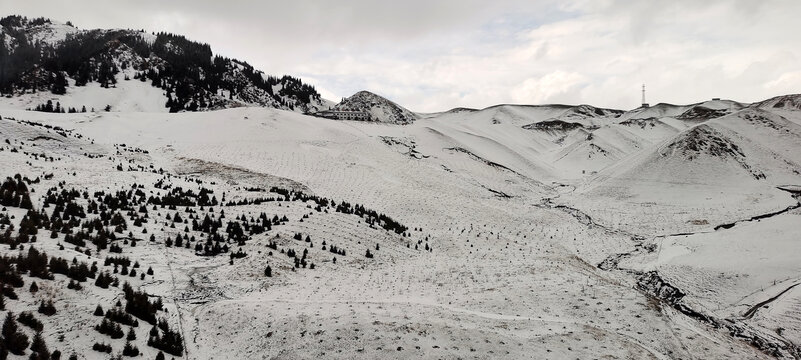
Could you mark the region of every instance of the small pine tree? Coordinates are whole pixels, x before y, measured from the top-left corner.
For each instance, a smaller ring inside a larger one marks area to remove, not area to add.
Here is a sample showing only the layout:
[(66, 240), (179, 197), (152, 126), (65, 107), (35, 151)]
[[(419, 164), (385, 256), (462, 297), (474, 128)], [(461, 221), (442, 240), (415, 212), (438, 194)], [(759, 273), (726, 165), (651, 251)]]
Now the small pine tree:
[(40, 355), (36, 358), (42, 359), (46, 359), (50, 357), (50, 353), (45, 342), (42, 337), (41, 332), (36, 332), (31, 343), (30, 349), (34, 353)]
[(272, 277), (272, 268), (268, 265), (265, 270), (265, 276), (270, 277)]
[(101, 306), (99, 305), (98, 304), (93, 314), (95, 316), (103, 316), (104, 314), (104, 312)]
[(137, 347), (133, 345), (129, 342), (126, 342), (121, 355), (133, 357), (138, 356), (140, 352), (139, 351)]
[(47, 316), (51, 316), (55, 314), (57, 312), (52, 300), (42, 300), (39, 306), (38, 311), (38, 312)]

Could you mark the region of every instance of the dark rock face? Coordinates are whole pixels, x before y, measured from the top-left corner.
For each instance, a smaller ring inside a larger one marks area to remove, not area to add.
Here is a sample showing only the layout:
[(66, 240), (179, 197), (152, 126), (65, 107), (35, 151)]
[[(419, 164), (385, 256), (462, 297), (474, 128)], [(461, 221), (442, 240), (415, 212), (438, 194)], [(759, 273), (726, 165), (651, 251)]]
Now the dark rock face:
[(562, 121), (563, 120), (548, 120), (540, 122), (524, 125), (523, 128), (529, 130), (554, 131), (559, 131), (564, 132), (581, 128), (585, 127), (579, 123)]

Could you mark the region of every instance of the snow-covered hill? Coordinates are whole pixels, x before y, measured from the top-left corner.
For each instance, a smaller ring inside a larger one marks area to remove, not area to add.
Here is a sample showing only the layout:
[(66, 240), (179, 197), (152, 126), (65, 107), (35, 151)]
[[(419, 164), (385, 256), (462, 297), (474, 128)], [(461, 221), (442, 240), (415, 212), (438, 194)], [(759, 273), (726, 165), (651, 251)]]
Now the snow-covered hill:
[(753, 104), (751, 106), (765, 109), (780, 110), (801, 110), (801, 94), (794, 94), (792, 95), (787, 95), (775, 97), (770, 99)]
[(419, 116), (397, 104), (383, 97), (368, 91), (360, 91), (349, 97), (344, 99), (333, 107), (334, 110), (354, 112), (359, 112), (369, 114), (369, 121), (375, 121), (384, 123), (399, 124), (407, 124), (417, 120)]
[[(81, 222), (118, 213), (128, 227), (117, 234), (113, 225), (100, 226), (116, 235), (103, 250), (92, 236), (77, 250), (62, 230), (40, 229), (37, 242), (0, 247), (1, 253), (17, 256), (32, 247), (58, 257), (91, 263), (164, 304), (153, 313), (183, 338), (182, 357), (193, 359), (297, 356), (347, 358), (406, 357), (595, 357), (668, 358), (679, 356), (758, 358), (793, 355), (798, 294), (791, 290), (775, 301), (776, 312), (748, 306), (769, 299), (801, 277), (793, 255), (801, 250), (792, 240), (798, 214), (781, 210), (799, 203), (780, 187), (801, 182), (799, 151), (801, 111), (786, 109), (747, 107), (711, 120), (678, 120), (692, 105), (645, 118), (576, 106), (506, 106), (426, 115), (402, 126), (377, 126), (372, 122), (336, 121), (275, 109), (247, 107), (195, 113), (97, 112), (59, 114), (3, 108), (0, 112), (0, 168), (29, 179), (31, 206), (51, 216), (68, 206), (45, 205), (48, 189), (77, 190), (75, 205), (89, 210), (92, 200), (114, 205), (105, 214), (88, 212)], [(76, 291), (64, 274), (45, 279), (23, 273), (24, 288), (15, 288), (18, 299), (5, 298), (6, 310), (34, 312), (44, 325), (43, 337), (50, 348), (98, 359), (106, 355), (91, 349), (95, 343), (109, 345), (116, 354), (129, 342), (149, 359), (168, 348), (162, 343), (148, 344), (150, 325), (135, 327), (136, 340), (115, 339), (92, 328), (102, 322), (92, 314), (97, 305), (113, 310), (115, 300), (128, 301), (120, 288), (102, 288), (87, 280)], [(122, 255), (140, 264), (135, 277), (123, 275), (105, 260)], [(760, 241), (760, 259), (751, 259), (748, 241), (762, 230), (779, 234)], [(18, 230), (26, 210), (8, 205), (4, 213)], [(40, 301), (53, 298), (58, 313), (50, 317), (36, 313)], [(781, 211), (759, 226), (749, 218)], [(127, 200), (130, 210), (108, 196), (112, 192)], [(776, 257), (778, 268), (766, 268), (764, 257)], [(199, 204), (201, 191), (218, 205)], [(26, 290), (34, 281), (48, 292)], [(216, 231), (202, 226), (221, 222)], [(770, 329), (782, 325), (782, 335)]]

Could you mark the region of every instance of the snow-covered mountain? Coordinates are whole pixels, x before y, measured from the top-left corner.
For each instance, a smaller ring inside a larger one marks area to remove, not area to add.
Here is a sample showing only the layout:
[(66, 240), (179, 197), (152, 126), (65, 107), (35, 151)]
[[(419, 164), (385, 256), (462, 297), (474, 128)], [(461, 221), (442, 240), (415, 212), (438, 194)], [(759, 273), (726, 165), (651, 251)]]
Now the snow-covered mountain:
[(66, 110), (103, 109), (107, 107), (113, 111), (187, 111), (210, 110), (243, 106), (263, 106), (303, 112), (315, 111), (323, 106), (324, 102), (314, 88), (291, 76), (275, 77), (266, 75), (245, 62), (214, 55), (208, 45), (191, 41), (182, 36), (164, 33), (153, 34), (135, 30), (81, 30), (67, 24), (60, 24), (47, 19), (29, 19), (17, 16), (9, 16), (0, 20), (2, 43), (2, 63), (0, 67), (0, 93), (11, 97), (5, 103), (20, 108), (33, 108), (46, 105), (48, 100)]
[(354, 112), (360, 112), (369, 114), (369, 121), (375, 121), (384, 123), (399, 124), (407, 124), (419, 119), (418, 115), (391, 101), (383, 97), (368, 91), (360, 91), (349, 97), (344, 99), (333, 107), (334, 110)]

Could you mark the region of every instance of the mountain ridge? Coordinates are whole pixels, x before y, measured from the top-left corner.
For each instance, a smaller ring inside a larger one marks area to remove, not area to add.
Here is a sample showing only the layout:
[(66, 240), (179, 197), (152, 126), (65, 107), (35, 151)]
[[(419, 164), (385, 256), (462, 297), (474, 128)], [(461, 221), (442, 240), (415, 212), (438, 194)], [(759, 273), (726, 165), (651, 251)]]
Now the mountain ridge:
[(0, 66), (0, 93), (13, 96), (22, 96), (49, 91), (54, 95), (61, 95), (91, 83), (97, 83), (103, 88), (114, 88), (123, 81), (137, 80), (150, 84), (164, 95), (164, 106), (172, 112), (213, 110), (241, 106), (264, 106), (302, 112), (312, 111), (324, 106), (324, 101), (314, 87), (291, 76), (275, 77), (266, 75), (246, 62), (214, 54), (209, 45), (192, 41), (182, 36), (166, 33), (148, 33), (140, 30), (104, 29), (82, 30), (67, 24), (59, 24), (44, 18), (29, 19), (21, 16), (8, 16), (0, 19), (2, 43), (0, 49), (3, 60)]

